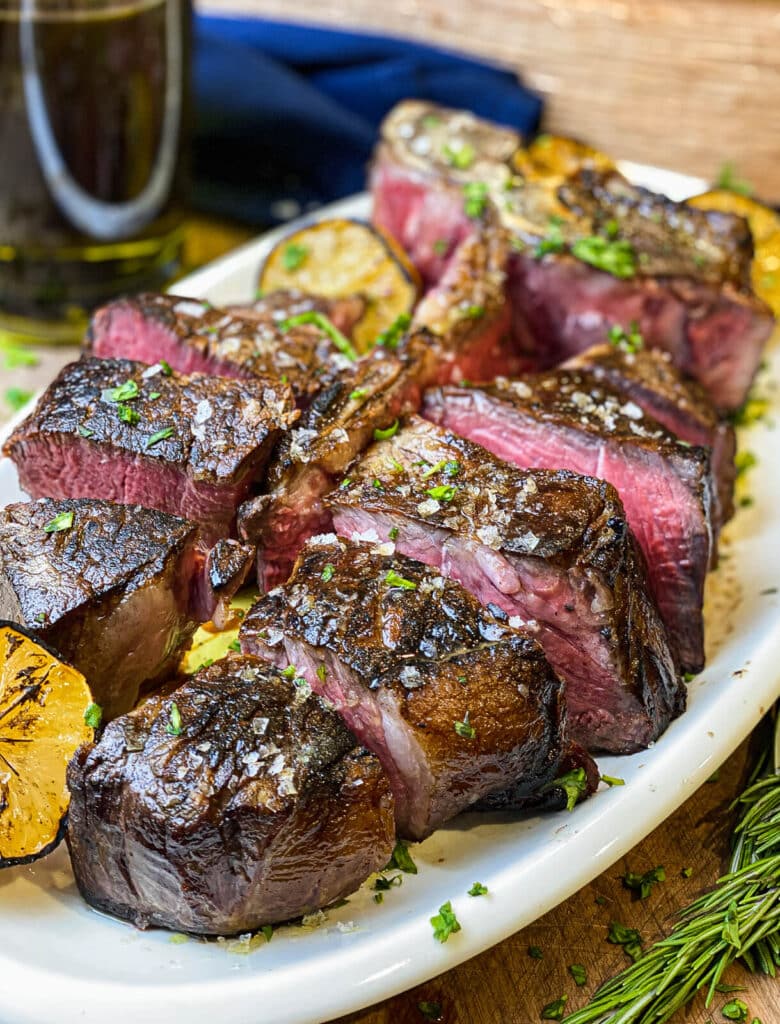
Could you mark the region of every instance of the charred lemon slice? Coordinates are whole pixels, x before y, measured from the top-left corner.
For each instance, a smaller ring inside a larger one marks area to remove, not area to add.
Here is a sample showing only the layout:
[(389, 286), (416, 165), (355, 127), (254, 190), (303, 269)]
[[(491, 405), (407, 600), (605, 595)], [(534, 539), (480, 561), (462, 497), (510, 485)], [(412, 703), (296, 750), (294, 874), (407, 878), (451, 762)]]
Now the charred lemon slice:
[(48, 649), (22, 631), (17, 625), (0, 622), (0, 867), (32, 861), (51, 851), (61, 839), (69, 800), (66, 778), (66, 766), (78, 747), (94, 737), (94, 729), (86, 720), (95, 721), (91, 694), (85, 679), (76, 669), (62, 662)]
[(385, 233), (366, 223), (348, 219), (329, 219), (307, 226), (283, 238), (271, 251), (261, 269), (258, 285), (262, 293), (282, 289), (295, 289), (332, 299), (360, 294), (368, 301), (366, 311), (354, 329), (352, 339), (358, 352), (366, 352), (373, 346), (378, 336), (395, 322), (399, 315), (410, 313), (418, 296), (420, 285), (418, 274), (398, 244)]
[(186, 674), (191, 674), (208, 665), (226, 656), (230, 650), (236, 651), (240, 649), (238, 645), (238, 633), (240, 625), (246, 613), (258, 599), (259, 594), (256, 588), (248, 588), (235, 596), (230, 605), (231, 615), (224, 629), (219, 630), (210, 622), (203, 625), (196, 631), (190, 648), (180, 664), (180, 670)]
[(612, 159), (602, 152), (575, 139), (547, 134), (543, 134), (536, 137), (526, 149), (518, 151), (515, 157), (516, 167), (530, 177), (539, 175), (569, 177), (585, 167), (600, 171), (607, 171), (616, 169)]
[(780, 317), (780, 216), (774, 210), (747, 196), (726, 190), (713, 190), (691, 198), (687, 202), (699, 208), (737, 214), (747, 219), (753, 237), (755, 250), (751, 271), (754, 292), (770, 306), (775, 316)]

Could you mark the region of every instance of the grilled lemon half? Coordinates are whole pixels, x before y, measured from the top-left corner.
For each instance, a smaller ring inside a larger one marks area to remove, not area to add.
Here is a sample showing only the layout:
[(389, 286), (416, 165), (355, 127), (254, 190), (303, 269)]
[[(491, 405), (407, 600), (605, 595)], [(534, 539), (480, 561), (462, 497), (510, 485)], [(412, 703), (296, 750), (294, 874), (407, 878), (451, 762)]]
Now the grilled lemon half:
[(0, 868), (33, 861), (51, 851), (62, 838), (69, 801), (66, 776), (68, 762), (80, 745), (93, 739), (94, 729), (86, 720), (94, 721), (96, 709), (84, 676), (15, 624), (0, 621)]

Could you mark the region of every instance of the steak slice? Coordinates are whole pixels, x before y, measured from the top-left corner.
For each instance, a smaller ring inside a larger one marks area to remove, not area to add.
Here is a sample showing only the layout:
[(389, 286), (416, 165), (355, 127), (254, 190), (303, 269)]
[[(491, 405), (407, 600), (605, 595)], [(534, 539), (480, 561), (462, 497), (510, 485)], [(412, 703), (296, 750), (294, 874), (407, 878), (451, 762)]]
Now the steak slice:
[(566, 173), (555, 173), (520, 148), (517, 134), (460, 112), (415, 101), (400, 104), (386, 117), (371, 176), (376, 223), (399, 239), (430, 284), (442, 273), (444, 256), (468, 233), (468, 211), (474, 212), (476, 189), (483, 205), (492, 203), (503, 223), (515, 234), (515, 248), (508, 269), (515, 338), (542, 368), (553, 366), (587, 347), (605, 341), (610, 327), (637, 322), (647, 344), (669, 351), (677, 367), (698, 379), (719, 409), (735, 409), (743, 403), (774, 323), (771, 311), (751, 290), (752, 239), (745, 219), (732, 214), (700, 210), (631, 185), (613, 169), (574, 162)]
[(393, 544), (378, 546), (343, 542), (331, 534), (311, 539), (301, 553), (290, 581), (261, 598), (245, 617), (240, 630), (241, 648), (270, 659), (279, 667), (289, 664), (335, 707), (361, 742), (378, 755), (394, 793), (397, 827), (402, 835), (418, 840), (482, 798), (514, 786), (528, 799), (553, 782), (571, 748), (565, 728), (563, 688), (536, 641), (506, 625), (505, 616), (483, 609), (466, 590), (421, 563), (393, 554)]
[(209, 552), (195, 524), (156, 510), (87, 499), (45, 500), (13, 504), (0, 511), (0, 616), (20, 623), (51, 645), (83, 673), (106, 720), (128, 711), (136, 703), (140, 690), (167, 679), (174, 672), (199, 623), (213, 618), (221, 622), (231, 598), (251, 568), (253, 549), (222, 540)]
[(469, 441), (415, 418), (391, 439), (373, 445), (350, 471), (351, 483), (328, 496), (338, 533), (351, 538), (393, 539), (398, 552), (436, 567), (444, 576), (457, 580), (490, 609), (501, 609), (515, 623), (533, 630), (554, 670), (565, 680), (569, 724), (573, 738), (589, 749), (623, 753), (641, 749), (657, 738), (684, 703), (684, 691), (679, 685), (663, 625), (647, 590), (642, 556), (629, 529), (619, 497), (611, 484), (562, 470), (519, 470)]
[(305, 313), (314, 312), (324, 314), (337, 329), (350, 338), (353, 330), (366, 311), (367, 303), (363, 296), (355, 295), (336, 298), (330, 298), (308, 294), (296, 289), (280, 289), (268, 292), (247, 305), (236, 304), (226, 307), (226, 312), (252, 319), (273, 326), (288, 318)]
[(349, 362), (325, 332), (315, 325), (298, 325), (282, 331), (278, 325), (285, 317), (274, 318), (271, 302), (265, 312), (218, 309), (206, 302), (167, 294), (143, 294), (135, 297), (118, 299), (98, 309), (93, 315), (85, 340), (86, 351), (100, 358), (132, 359), (148, 364), (168, 363), (174, 370), (185, 374), (200, 373), (234, 378), (257, 377), (274, 377), (288, 383), (300, 404), (306, 404), (320, 386), (323, 375)]
[(320, 700), (254, 657), (233, 654), (194, 675), (166, 697), (155, 696), (107, 727), (98, 743), (81, 746), (67, 770), (71, 799), (67, 836), (74, 873), (83, 897), (94, 907), (128, 920), (141, 928), (158, 926), (207, 935), (230, 935), (303, 915), (348, 895), (388, 860), (394, 844), (393, 805), (388, 783), (376, 757), (359, 748), (336, 714)]
[(331, 516), (321, 500), (355, 458), (373, 440), (375, 431), (390, 428), (399, 417), (420, 407), (422, 383), (432, 377), (431, 365), (436, 346), (423, 335), (418, 335), (396, 352), (380, 348), (335, 376), (316, 397), (295, 428), (283, 437), (269, 471), (265, 493), (246, 502), (239, 511), (238, 524), (240, 536), (258, 548), (258, 584), (265, 591), (288, 577), (298, 553), (307, 538), (331, 529)]
[(233, 380), (197, 375), (180, 377), (161, 366), (147, 367), (133, 361), (89, 358), (67, 365), (4, 445), (4, 453), (15, 461), (22, 488), (32, 497), (94, 497), (157, 508), (196, 521), (209, 541), (229, 533), (239, 504), (247, 497), (251, 484), (261, 478), (277, 438), (296, 418), (289, 388), (272, 379)]
[(674, 365), (669, 354), (658, 349), (641, 348), (638, 352), (626, 352), (611, 344), (591, 347), (565, 364), (566, 369), (585, 369), (596, 379), (635, 403), (649, 416), (661, 424), (668, 431), (687, 443), (711, 449), (711, 467), (714, 480), (712, 518), (716, 535), (734, 513), (734, 500), (736, 436), (732, 423), (719, 417), (703, 389), (697, 382), (683, 376)]
[(583, 371), (562, 370), (514, 381), (499, 379), (494, 386), (481, 389), (447, 388), (427, 392), (423, 414), (438, 424), (487, 448), (498, 456), (524, 468), (560, 468), (610, 481), (619, 493), (630, 526), (645, 556), (650, 584), (681, 669), (697, 673), (703, 666), (703, 589), (712, 549), (710, 456), (708, 450), (680, 442), (642, 412), (641, 408)]

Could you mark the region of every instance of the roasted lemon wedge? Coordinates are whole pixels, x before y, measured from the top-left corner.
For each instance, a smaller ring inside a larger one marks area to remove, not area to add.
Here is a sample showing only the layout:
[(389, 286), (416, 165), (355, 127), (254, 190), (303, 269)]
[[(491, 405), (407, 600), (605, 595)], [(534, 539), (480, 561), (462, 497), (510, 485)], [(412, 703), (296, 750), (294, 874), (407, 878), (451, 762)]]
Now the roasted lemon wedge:
[(352, 339), (357, 350), (362, 353), (370, 349), (380, 334), (393, 324), (400, 315), (410, 313), (418, 296), (420, 284), (417, 272), (397, 243), (374, 226), (355, 220), (339, 218), (320, 221), (287, 235), (271, 251), (261, 269), (258, 284), (262, 293), (283, 289), (294, 289), (328, 298), (337, 298), (360, 294), (368, 301), (366, 311), (354, 329)]
[(60, 661), (51, 651), (14, 624), (0, 622), (0, 867), (32, 861), (51, 851), (62, 837), (69, 800), (66, 778), (67, 764), (80, 745), (92, 739), (99, 714), (84, 677), (74, 668)]

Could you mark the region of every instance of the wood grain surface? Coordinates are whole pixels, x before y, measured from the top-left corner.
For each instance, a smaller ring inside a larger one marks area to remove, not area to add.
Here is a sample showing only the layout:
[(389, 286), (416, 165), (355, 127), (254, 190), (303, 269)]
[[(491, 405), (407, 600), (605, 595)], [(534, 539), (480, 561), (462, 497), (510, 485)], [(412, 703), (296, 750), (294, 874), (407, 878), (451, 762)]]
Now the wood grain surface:
[(732, 162), (766, 199), (780, 201), (780, 4), (775, 0), (457, 0), (396, 0), (385, 5), (372, 0), (196, 0), (204, 11), (255, 13), (291, 21), (310, 21), (391, 33), (491, 57), (519, 71), (547, 99), (546, 129), (581, 137), (616, 157), (658, 164), (712, 179), (724, 163)]

